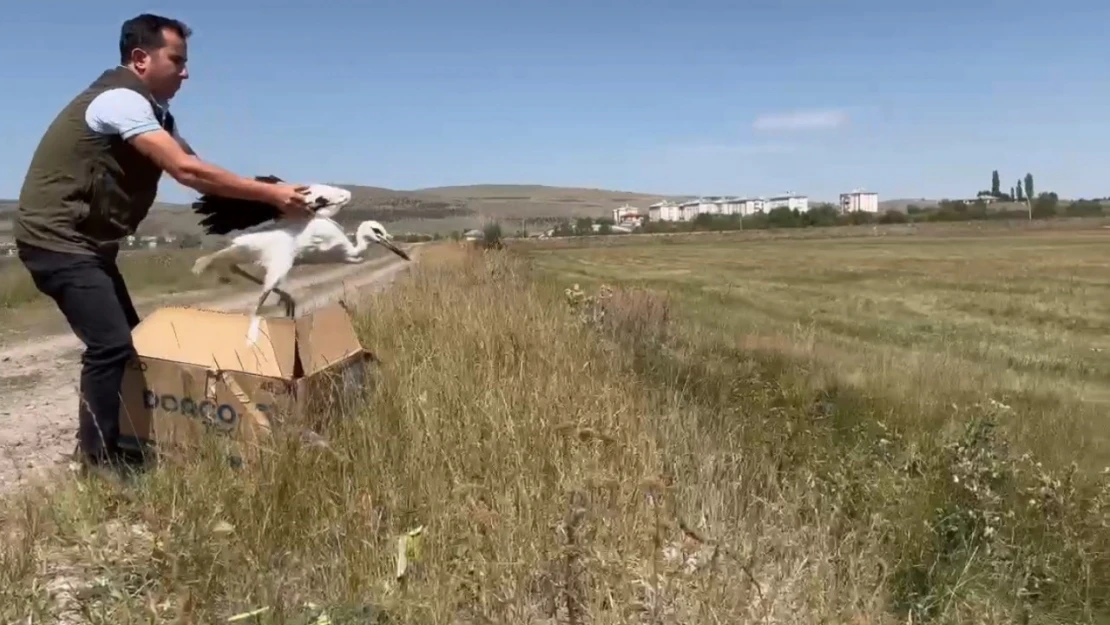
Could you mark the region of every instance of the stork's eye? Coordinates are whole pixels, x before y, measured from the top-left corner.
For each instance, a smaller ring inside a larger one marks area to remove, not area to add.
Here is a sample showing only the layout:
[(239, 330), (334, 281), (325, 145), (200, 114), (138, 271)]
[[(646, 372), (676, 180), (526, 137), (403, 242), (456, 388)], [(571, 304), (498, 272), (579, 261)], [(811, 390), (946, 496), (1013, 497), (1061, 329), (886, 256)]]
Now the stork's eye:
[(327, 206), (328, 202), (327, 198), (322, 196), (315, 199), (314, 203), (317, 208), (321, 208)]

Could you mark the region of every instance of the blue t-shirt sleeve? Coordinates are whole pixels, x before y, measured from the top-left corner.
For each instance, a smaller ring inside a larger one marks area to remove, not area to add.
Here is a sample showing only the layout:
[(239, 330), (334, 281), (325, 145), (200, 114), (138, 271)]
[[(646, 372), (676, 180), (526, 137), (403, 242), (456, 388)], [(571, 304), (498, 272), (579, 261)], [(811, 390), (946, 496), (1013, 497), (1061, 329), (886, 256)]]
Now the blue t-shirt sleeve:
[(85, 118), (90, 129), (99, 134), (116, 134), (125, 140), (144, 133), (161, 129), (150, 102), (140, 94), (130, 89), (118, 88), (105, 91), (92, 100), (86, 109)]

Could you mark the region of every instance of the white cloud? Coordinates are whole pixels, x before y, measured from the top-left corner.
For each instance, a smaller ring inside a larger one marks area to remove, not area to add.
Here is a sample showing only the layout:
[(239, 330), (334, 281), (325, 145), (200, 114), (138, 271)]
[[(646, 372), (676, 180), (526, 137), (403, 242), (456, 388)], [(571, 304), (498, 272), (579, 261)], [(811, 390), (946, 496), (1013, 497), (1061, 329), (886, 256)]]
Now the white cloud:
[(821, 110), (795, 111), (759, 116), (753, 123), (753, 127), (757, 130), (805, 130), (838, 128), (848, 123), (849, 117), (847, 111), (836, 109)]
[(689, 143), (668, 146), (667, 151), (672, 153), (686, 156), (703, 155), (748, 155), (771, 154), (784, 154), (798, 151), (798, 146), (780, 143)]

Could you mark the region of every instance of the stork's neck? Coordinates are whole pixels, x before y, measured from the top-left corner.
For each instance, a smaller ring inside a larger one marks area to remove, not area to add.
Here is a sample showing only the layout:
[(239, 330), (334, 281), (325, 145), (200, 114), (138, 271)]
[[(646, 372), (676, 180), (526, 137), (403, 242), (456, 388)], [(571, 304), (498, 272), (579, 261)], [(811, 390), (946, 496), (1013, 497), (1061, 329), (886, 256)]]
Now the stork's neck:
[(363, 257), (371, 242), (367, 236), (357, 233), (356, 232), (355, 239), (356, 239), (355, 244), (352, 250), (353, 255), (359, 258)]

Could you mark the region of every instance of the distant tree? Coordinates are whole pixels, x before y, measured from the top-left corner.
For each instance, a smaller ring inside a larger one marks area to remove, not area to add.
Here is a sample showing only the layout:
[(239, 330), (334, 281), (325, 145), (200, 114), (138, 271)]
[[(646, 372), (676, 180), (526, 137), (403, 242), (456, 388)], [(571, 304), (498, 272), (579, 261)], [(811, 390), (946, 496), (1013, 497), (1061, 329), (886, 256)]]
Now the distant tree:
[(1022, 182), (1023, 181), (1019, 180), (1014, 188), (1015, 192), (1014, 196), (1017, 201), (1024, 201), (1024, 194)]
[(1012, 200), (1015, 196), (1015, 191), (1014, 187), (1011, 187), (1010, 192), (1006, 198), (1004, 199), (1008, 200)]
[(1100, 201), (1096, 200), (1079, 199), (1070, 203), (1065, 209), (1065, 213), (1069, 216), (1080, 217), (1102, 215), (1102, 206)]
[(709, 230), (713, 229), (713, 217), (707, 213), (698, 213), (692, 221), (692, 225), (695, 230)]
[(567, 220), (560, 220), (553, 229), (553, 236), (563, 237), (575, 235), (575, 227)]
[(901, 223), (905, 223), (909, 221), (908, 215), (896, 210), (888, 210), (881, 215), (878, 219), (879, 223), (888, 224)]
[(860, 211), (851, 211), (844, 215), (845, 222), (850, 225), (862, 225), (872, 223), (876, 218), (874, 214), (866, 211)]
[(767, 222), (770, 227), (775, 228), (782, 228), (797, 227), (799, 225), (799, 214), (797, 210), (783, 206), (775, 208), (768, 212), (767, 217)]
[(831, 204), (823, 203), (812, 208), (802, 215), (802, 219), (803, 225), (823, 227), (837, 225), (840, 220), (840, 212), (839, 208)]
[(1033, 177), (1031, 173), (1026, 173), (1024, 180), (1024, 185), (1025, 197), (1031, 199), (1037, 197), (1034, 193), (1034, 184)]
[(1045, 218), (1057, 215), (1057, 208), (1059, 201), (1056, 193), (1049, 193), (1041, 193), (1032, 204), (1032, 214), (1033, 218)]
[(576, 219), (574, 230), (576, 235), (587, 235), (592, 233), (593, 218), (589, 217), (580, 217)]
[(998, 197), (1001, 193), (1000, 184), (1000, 178), (999, 173), (996, 169), (992, 173), (991, 195)]
[(499, 249), (503, 247), (502, 239), (503, 235), (501, 224), (497, 221), (489, 221), (483, 227), (483, 236), (482, 243), (484, 247), (492, 249)]

